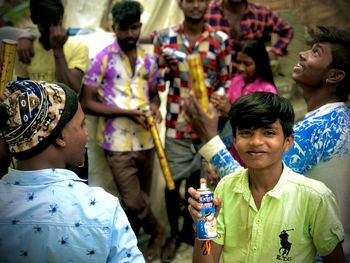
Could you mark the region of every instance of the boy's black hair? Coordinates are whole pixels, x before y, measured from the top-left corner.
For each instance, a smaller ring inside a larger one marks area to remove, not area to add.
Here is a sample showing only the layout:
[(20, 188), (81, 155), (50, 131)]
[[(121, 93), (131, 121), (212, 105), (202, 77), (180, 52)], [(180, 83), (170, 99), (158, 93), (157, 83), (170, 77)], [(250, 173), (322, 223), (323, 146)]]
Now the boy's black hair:
[(131, 0), (124, 0), (120, 2), (117, 2), (112, 8), (113, 24), (116, 25), (121, 25), (123, 26), (135, 23), (136, 22), (140, 21), (141, 15), (143, 11), (143, 7), (142, 6), (139, 2)]
[(347, 101), (350, 91), (350, 30), (345, 30), (339, 29), (332, 27), (328, 27), (318, 26), (318, 32), (314, 31), (311, 31), (311, 41), (307, 41), (312, 45), (316, 43), (330, 43), (332, 51), (332, 62), (329, 66), (333, 68), (341, 70), (345, 72), (345, 77), (339, 84), (336, 91), (336, 95), (343, 101)]
[(64, 12), (64, 8), (63, 4), (61, 0), (31, 0), (30, 2), (30, 6), (31, 18), (33, 22), (33, 23), (37, 24), (39, 22), (50, 24), (57, 24), (58, 21), (63, 18)]
[(229, 114), (229, 118), (232, 128), (234, 137), (236, 137), (237, 129), (266, 127), (272, 124), (278, 120), (280, 121), (284, 134), (285, 139), (293, 134), (294, 117), (294, 112), (292, 104), (287, 99), (269, 92), (255, 92), (241, 97), (233, 104)]
[(256, 76), (261, 78), (266, 81), (274, 85), (273, 74), (270, 66), (270, 62), (268, 54), (266, 50), (266, 48), (263, 42), (258, 40), (250, 40), (246, 42), (245, 42), (242, 48), (241, 52), (247, 55), (253, 59), (255, 63), (256, 67)]

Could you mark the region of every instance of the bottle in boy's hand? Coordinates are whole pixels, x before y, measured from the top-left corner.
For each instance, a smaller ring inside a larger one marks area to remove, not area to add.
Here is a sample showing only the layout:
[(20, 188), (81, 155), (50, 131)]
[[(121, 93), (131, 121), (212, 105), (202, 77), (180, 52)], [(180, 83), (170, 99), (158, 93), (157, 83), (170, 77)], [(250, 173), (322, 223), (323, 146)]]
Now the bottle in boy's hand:
[(217, 236), (216, 219), (216, 211), (215, 206), (213, 202), (213, 193), (207, 186), (206, 182), (201, 181), (200, 188), (196, 190), (199, 192), (200, 196), (198, 201), (203, 208), (199, 211), (201, 214), (201, 218), (196, 218), (196, 228), (197, 238), (200, 240), (209, 240), (213, 239)]

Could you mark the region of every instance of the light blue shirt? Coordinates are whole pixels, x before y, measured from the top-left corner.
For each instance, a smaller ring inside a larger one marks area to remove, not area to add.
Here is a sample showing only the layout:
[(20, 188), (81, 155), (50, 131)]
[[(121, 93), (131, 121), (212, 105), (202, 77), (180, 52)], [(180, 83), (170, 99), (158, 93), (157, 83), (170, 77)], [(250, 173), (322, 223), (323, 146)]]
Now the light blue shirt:
[(73, 172), (63, 169), (48, 169), (32, 171), (22, 171), (10, 169), (8, 174), (0, 180), (0, 262), (112, 262), (144, 262), (144, 258), (137, 246), (137, 239), (119, 202), (118, 198), (105, 192), (102, 188), (88, 186)]
[[(307, 114), (303, 120), (294, 125), (294, 131), (295, 141), (293, 146), (288, 152), (283, 155), (283, 160), (287, 166), (297, 173), (305, 174), (305, 176), (321, 181), (335, 194), (340, 211), (340, 218), (345, 230), (345, 239), (343, 246), (345, 252), (348, 258), (346, 262), (350, 262), (350, 190), (349, 192), (350, 179), (350, 110), (345, 103), (339, 102), (337, 103), (329, 103)], [(215, 137), (200, 149), (200, 154), (213, 164), (217, 168), (218, 174), (221, 177), (232, 173), (243, 168), (232, 157), (218, 137)]]

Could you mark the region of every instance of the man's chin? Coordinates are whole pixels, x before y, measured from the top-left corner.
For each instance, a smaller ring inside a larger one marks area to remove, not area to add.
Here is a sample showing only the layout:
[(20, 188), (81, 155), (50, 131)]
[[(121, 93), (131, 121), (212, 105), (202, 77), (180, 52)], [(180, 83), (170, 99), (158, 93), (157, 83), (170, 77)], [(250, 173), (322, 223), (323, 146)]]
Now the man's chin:
[(126, 43), (120, 44), (120, 48), (124, 51), (128, 51), (131, 50), (136, 49), (137, 45), (134, 41), (133, 43)]
[(200, 17), (199, 17), (193, 16), (195, 17), (186, 17), (186, 21), (187, 20), (195, 24), (200, 23), (204, 21), (204, 16)]

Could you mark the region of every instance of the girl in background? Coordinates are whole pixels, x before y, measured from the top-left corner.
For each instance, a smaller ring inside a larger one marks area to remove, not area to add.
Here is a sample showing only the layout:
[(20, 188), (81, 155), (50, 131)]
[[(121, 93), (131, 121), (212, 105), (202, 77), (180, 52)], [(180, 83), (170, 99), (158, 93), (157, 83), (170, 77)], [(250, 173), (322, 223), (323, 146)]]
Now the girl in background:
[[(217, 93), (213, 93), (210, 100), (219, 112), (222, 117), (226, 118), (228, 115), (231, 108), (231, 104), (243, 95), (259, 91), (266, 92), (270, 92), (276, 94), (278, 93), (274, 83), (272, 70), (271, 70), (269, 58), (266, 48), (263, 42), (256, 40), (246, 41), (241, 50), (237, 53), (238, 74), (232, 78), (230, 86), (225, 95), (220, 95)], [(222, 137), (223, 141), (227, 141), (232, 138), (232, 131), (229, 122), (227, 122), (224, 129), (220, 134), (220, 137)], [(243, 166), (244, 165), (235, 149), (231, 146), (230, 151), (233, 157)]]

